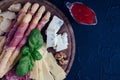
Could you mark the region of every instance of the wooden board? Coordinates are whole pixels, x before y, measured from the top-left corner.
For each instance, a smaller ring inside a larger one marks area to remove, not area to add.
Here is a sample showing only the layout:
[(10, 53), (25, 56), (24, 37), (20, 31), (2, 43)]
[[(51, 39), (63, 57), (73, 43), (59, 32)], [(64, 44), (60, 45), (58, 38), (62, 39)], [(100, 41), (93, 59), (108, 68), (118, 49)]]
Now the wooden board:
[[(67, 65), (63, 66), (62, 66), (66, 73), (68, 74), (70, 70), (74, 60), (75, 54), (75, 40), (74, 35), (71, 24), (70, 23), (66, 17), (59, 9), (49, 2), (45, 0), (38, 0), (40, 1), (36, 0), (4, 0), (0, 2), (0, 8), (2, 11), (6, 11), (11, 4), (16, 3), (22, 3), (23, 4), (29, 1), (30, 2), (32, 3), (37, 2), (41, 5), (44, 5), (46, 7), (46, 11), (50, 11), (52, 13), (52, 17), (55, 15), (59, 17), (63, 20), (64, 20), (64, 24), (58, 33), (60, 33), (67, 32), (68, 36), (69, 44), (68, 48), (69, 49), (62, 51), (66, 53), (68, 57), (68, 61), (69, 61)], [(45, 29), (46, 29), (45, 27), (42, 31), (44, 35), (46, 39), (46, 37), (45, 35), (44, 32), (45, 34)], [(54, 54), (55, 52), (55, 51), (51, 49), (49, 50), (52, 51)]]

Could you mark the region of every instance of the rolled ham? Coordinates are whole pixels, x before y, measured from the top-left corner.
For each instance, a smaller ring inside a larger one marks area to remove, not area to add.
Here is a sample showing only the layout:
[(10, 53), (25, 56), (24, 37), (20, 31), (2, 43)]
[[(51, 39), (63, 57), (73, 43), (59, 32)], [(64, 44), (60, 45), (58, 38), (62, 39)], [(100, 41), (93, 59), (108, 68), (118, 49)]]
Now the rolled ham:
[(31, 5), (30, 1), (29, 3), (28, 1), (24, 6), (19, 12), (16, 18), (12, 23), (10, 26), (10, 30), (9, 28), (8, 31), (6, 35), (6, 39), (4, 48), (7, 48), (8, 46), (8, 45), (12, 39), (15, 32), (17, 28), (20, 24), (26, 14), (26, 13), (30, 7)]
[(30, 20), (31, 22), (32, 16), (33, 14), (34, 16), (34, 14), (37, 10), (39, 6), (38, 2), (37, 4), (36, 2), (32, 7), (30, 12), (26, 14), (23, 20), (18, 28), (15, 33), (13, 38), (10, 42), (8, 46), (9, 47), (5, 49), (7, 50), (3, 51), (4, 53), (3, 52), (4, 55), (1, 60), (0, 63), (0, 67), (1, 65), (0, 70), (0, 78), (4, 76), (5, 74), (5, 70), (7, 66), (7, 62), (9, 61), (10, 57), (17, 46), (22, 39), (26, 30), (27, 30)]
[(45, 11), (45, 6), (41, 6), (36, 14), (30, 24), (22, 40), (17, 46), (10, 58), (7, 64), (7, 68), (5, 69), (6, 71), (4, 72), (7, 72), (13, 67), (14, 63), (18, 61), (19, 60), (15, 58), (18, 58), (19, 53), (22, 46), (25, 45), (25, 44), (27, 40), (27, 38), (32, 30), (35, 28), (36, 28), (36, 27), (38, 23), (41, 18), (41, 17)]
[[(12, 39), (14, 34), (17, 28), (21, 22), (24, 16), (26, 15), (26, 12), (27, 12), (31, 5), (31, 3), (29, 2), (27, 2), (19, 12), (15, 20), (13, 21), (12, 24), (10, 25), (10, 27), (9, 27), (10, 29), (8, 29), (8, 32), (6, 34), (4, 39), (4, 41), (3, 41), (4, 43), (1, 44), (0, 42), (0, 45), (2, 45), (2, 46), (0, 46), (0, 48), (3, 48), (4, 47), (4, 49), (8, 47), (8, 45)], [(4, 54), (2, 54), (0, 55), (0, 62), (2, 58), (4, 56)], [(5, 52), (5, 50), (1, 52)], [(2, 44), (4, 44), (2, 45)], [(3, 46), (4, 45), (4, 46)]]

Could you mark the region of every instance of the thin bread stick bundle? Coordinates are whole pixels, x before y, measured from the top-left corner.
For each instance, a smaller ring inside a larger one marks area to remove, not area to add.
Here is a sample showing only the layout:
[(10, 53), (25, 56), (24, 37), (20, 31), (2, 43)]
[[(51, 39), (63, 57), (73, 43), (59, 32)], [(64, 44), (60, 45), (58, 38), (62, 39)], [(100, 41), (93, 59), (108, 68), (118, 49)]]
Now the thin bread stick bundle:
[[(8, 32), (6, 33), (4, 41), (3, 41), (4, 43), (2, 43), (2, 44), (4, 44), (4, 46), (0, 46), (2, 48), (4, 47), (4, 49), (3, 49), (4, 51), (1, 52), (5, 52), (5, 50), (8, 47), (8, 45), (13, 37), (13, 36), (17, 28), (20, 24), (24, 16), (25, 16), (29, 8), (30, 8), (31, 5), (31, 3), (27, 2), (19, 12), (15, 20), (13, 21), (12, 24), (10, 25), (10, 29), (8, 29)], [(0, 61), (2, 57), (4, 56), (4, 54), (2, 54), (0, 55)], [(1, 44), (1, 43), (0, 43)]]
[(8, 72), (14, 65), (19, 59), (15, 59), (18, 57), (19, 58), (18, 56), (21, 48), (24, 44), (25, 46), (25, 44), (27, 40), (27, 38), (32, 30), (36, 27), (38, 23), (41, 18), (41, 17), (45, 11), (45, 6), (41, 6), (36, 14), (30, 24), (22, 40), (17, 46), (17, 47), (14, 51), (9, 60), (7, 65), (6, 72)]
[(39, 6), (39, 4), (35, 3), (32, 7), (31, 11), (25, 15), (24, 19), (23, 20), (15, 33), (13, 38), (10, 43), (4, 54), (5, 54), (1, 60), (0, 63), (1, 68), (0, 69), (0, 78), (4, 76), (5, 75), (5, 71), (7, 64), (8, 60), (9, 62), (10, 57), (17, 46), (22, 39), (26, 30), (27, 30), (30, 20), (31, 22), (32, 16), (37, 10)]
[(16, 18), (11, 25), (9, 30), (8, 31), (6, 35), (6, 40), (4, 48), (8, 47), (8, 45), (13, 37), (14, 34), (16, 30), (20, 24), (27, 12), (31, 5), (30, 1), (29, 3), (28, 1), (19, 12)]

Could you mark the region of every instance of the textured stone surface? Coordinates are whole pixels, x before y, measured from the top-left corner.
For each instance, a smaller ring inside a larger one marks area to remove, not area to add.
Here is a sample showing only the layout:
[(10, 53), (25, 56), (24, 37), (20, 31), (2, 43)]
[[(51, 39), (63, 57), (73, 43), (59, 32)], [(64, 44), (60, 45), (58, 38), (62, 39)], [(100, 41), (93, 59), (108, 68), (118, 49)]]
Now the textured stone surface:
[[(70, 21), (73, 27), (76, 39), (76, 55), (74, 63), (70, 72), (66, 80), (120, 80), (120, 19), (120, 0), (48, 0), (53, 3), (59, 8), (63, 11)], [(98, 20), (98, 24), (95, 26), (86, 26), (78, 24), (74, 21), (69, 13), (68, 9), (66, 8), (65, 3), (68, 1), (72, 2), (77, 1), (82, 2), (90, 7), (96, 12)]]

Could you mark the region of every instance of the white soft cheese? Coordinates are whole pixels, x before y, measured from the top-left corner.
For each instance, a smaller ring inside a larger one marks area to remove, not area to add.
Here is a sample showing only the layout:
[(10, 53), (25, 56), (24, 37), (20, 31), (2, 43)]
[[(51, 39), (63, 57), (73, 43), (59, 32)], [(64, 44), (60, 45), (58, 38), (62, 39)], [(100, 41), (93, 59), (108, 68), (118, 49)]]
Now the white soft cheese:
[(13, 12), (7, 11), (5, 12), (1, 12), (0, 15), (0, 35), (4, 34), (5, 31), (6, 33), (11, 24), (12, 20), (16, 18), (16, 14)]
[(61, 19), (56, 16), (54, 16), (46, 31), (47, 37), (47, 48), (56, 46), (56, 40), (57, 32), (59, 31), (63, 24), (64, 23), (62, 19)]
[(49, 32), (51, 31), (47, 32), (47, 48), (56, 46), (56, 40), (57, 42), (56, 38), (57, 34), (54, 32)]
[(58, 34), (56, 38), (57, 39), (56, 46), (54, 48), (58, 53), (60, 51), (68, 48), (68, 37), (67, 33), (62, 33), (64, 34)]
[(5, 17), (3, 18), (10, 19), (11, 20), (16, 18), (16, 14), (13, 12), (8, 11), (0, 13), (0, 16)]
[(60, 29), (62, 26), (64, 22), (64, 21), (56, 16), (54, 16), (52, 20), (47, 29), (47, 32), (53, 32), (57, 33)]
[(11, 24), (11, 20), (7, 19), (3, 19), (3, 20), (0, 24), (0, 30), (4, 32), (6, 32)]

